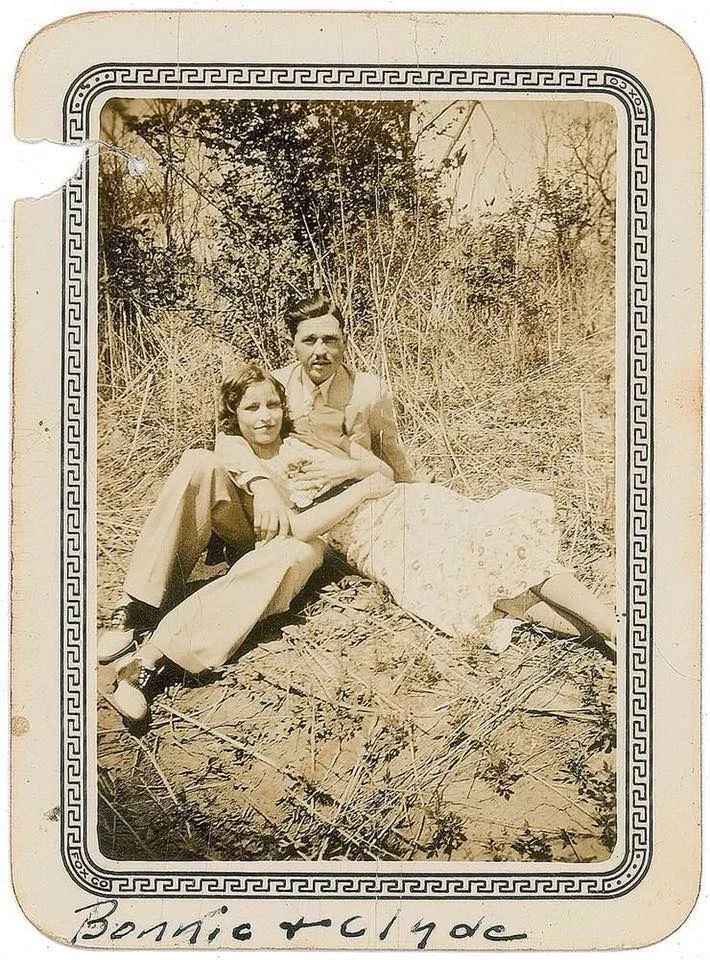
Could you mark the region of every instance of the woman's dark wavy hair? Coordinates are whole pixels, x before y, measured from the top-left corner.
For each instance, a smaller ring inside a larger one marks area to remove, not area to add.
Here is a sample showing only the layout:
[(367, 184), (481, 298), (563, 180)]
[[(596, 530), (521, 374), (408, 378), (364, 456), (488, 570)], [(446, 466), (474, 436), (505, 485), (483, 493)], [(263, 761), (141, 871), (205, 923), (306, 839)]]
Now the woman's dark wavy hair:
[(248, 387), (254, 384), (266, 382), (273, 386), (279, 398), (283, 413), (283, 422), (280, 435), (284, 437), (292, 430), (292, 424), (288, 414), (288, 408), (285, 390), (281, 383), (256, 363), (250, 362), (240, 369), (226, 376), (221, 383), (219, 412), (218, 416), (220, 432), (230, 435), (240, 435), (237, 414), (238, 407)]

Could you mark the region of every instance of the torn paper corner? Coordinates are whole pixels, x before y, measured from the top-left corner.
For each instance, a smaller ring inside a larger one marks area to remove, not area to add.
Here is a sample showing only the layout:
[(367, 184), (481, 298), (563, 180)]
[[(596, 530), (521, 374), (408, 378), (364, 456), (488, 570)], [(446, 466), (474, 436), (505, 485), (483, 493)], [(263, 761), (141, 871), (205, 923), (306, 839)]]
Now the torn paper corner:
[(36, 200), (48, 196), (61, 189), (80, 170), (87, 148), (86, 144), (69, 144), (55, 143), (42, 140), (38, 142), (15, 141), (14, 148), (21, 161), (15, 169), (14, 189), (17, 200)]

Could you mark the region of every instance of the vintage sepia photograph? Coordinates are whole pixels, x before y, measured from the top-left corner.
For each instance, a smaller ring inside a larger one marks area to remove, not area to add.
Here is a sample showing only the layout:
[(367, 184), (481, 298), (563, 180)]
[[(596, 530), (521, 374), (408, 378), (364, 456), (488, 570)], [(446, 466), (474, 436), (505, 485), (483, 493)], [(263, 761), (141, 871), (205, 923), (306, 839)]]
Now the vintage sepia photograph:
[(78, 159), (58, 190), (14, 205), (11, 749), (13, 890), (29, 924), (65, 946), (277, 949), (611, 949), (653, 944), (677, 930), (694, 907), (700, 877), (701, 255), (701, 79), (683, 39), (655, 20), (617, 15), (178, 11), (92, 12), (42, 29), (23, 52), (15, 82), (17, 137), (55, 144)]
[(589, 864), (610, 859), (617, 841), (617, 648), (625, 644), (617, 588), (615, 445), (617, 120), (614, 106), (598, 98), (299, 99), (110, 98), (102, 107), (98, 180), (98, 296), (96, 490), (97, 829), (100, 853), (115, 861), (495, 861)]

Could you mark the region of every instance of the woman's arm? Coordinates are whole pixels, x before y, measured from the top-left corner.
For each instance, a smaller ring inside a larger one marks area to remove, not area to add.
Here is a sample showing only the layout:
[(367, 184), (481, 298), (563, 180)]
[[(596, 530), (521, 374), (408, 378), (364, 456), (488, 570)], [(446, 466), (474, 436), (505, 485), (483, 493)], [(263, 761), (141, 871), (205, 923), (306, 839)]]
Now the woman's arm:
[(215, 442), (215, 453), (237, 487), (253, 496), (254, 531), (258, 542), (267, 542), (279, 535), (286, 536), (290, 532), (288, 506), (273, 478), (263, 461), (258, 458), (249, 445), (241, 436), (228, 435), (219, 432)]
[(392, 479), (378, 474), (373, 474), (352, 485), (342, 492), (321, 503), (315, 505), (300, 513), (291, 512), (290, 519), (292, 535), (301, 541), (309, 541), (328, 531), (352, 512), (366, 500), (383, 497), (395, 487)]

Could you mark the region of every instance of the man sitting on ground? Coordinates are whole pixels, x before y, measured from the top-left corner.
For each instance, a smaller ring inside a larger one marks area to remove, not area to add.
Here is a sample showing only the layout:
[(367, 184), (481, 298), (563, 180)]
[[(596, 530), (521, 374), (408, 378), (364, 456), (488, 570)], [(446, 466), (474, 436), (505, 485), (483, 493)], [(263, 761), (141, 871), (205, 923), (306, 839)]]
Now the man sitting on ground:
[[(157, 625), (162, 615), (182, 601), (192, 569), (216, 533), (236, 557), (278, 536), (287, 537), (290, 531), (287, 505), (276, 485), (264, 473), (263, 465), (241, 438), (219, 434), (213, 451), (189, 449), (169, 476), (141, 532), (132, 555), (124, 586), (125, 599), (112, 618), (112, 629), (104, 632), (99, 641), (99, 662), (108, 663), (124, 655)], [(412, 482), (413, 474), (399, 439), (391, 396), (378, 376), (352, 370), (344, 361), (346, 342), (342, 313), (332, 302), (319, 293), (314, 297), (297, 303), (285, 317), (297, 360), (273, 374), (285, 387), (293, 429), (313, 444), (346, 450), (353, 439), (393, 467), (395, 481)], [(344, 457), (342, 463), (335, 461), (329, 467), (305, 466), (303, 480), (317, 486), (345, 483), (362, 478), (361, 471), (369, 468)], [(270, 562), (282, 566), (284, 579), (294, 563), (294, 551), (273, 549)]]

